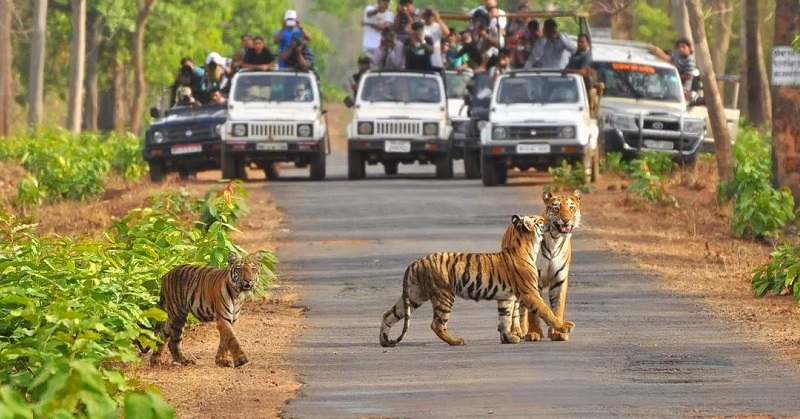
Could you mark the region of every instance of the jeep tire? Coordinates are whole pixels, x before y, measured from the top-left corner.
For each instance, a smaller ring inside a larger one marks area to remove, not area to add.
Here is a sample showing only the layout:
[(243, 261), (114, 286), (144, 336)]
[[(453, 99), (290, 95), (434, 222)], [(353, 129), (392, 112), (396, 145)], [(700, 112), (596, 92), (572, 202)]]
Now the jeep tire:
[(320, 181), (325, 179), (326, 173), (326, 158), (325, 145), (323, 141), (320, 141), (318, 148), (317, 153), (312, 160), (310, 164), (310, 179), (316, 181)]
[(163, 163), (159, 162), (154, 162), (150, 161), (152, 162), (148, 162), (150, 178), (152, 182), (161, 182), (165, 176), (165, 168)]
[(353, 180), (359, 180), (365, 178), (366, 172), (366, 163), (361, 153), (357, 151), (349, 150), (348, 153), (348, 179)]
[(481, 160), (481, 176), (484, 186), (495, 186), (506, 183), (507, 177), (507, 169), (504, 164), (496, 159), (484, 156)]
[(454, 174), (453, 164), (453, 160), (449, 152), (442, 155), (437, 155), (435, 159), (436, 173), (436, 179), (449, 179), (453, 178)]
[(237, 179), (244, 180), (246, 176), (243, 158), (238, 158), (234, 155), (223, 151), (221, 162), (223, 178), (231, 180)]
[(464, 162), (464, 166), (466, 178), (471, 179), (477, 179), (481, 177), (480, 158), (480, 150), (475, 150), (465, 149), (463, 158)]
[(384, 169), (384, 173), (387, 175), (396, 175), (398, 174), (398, 170), (399, 162), (397, 161), (388, 161), (390, 162), (385, 162), (383, 163)]

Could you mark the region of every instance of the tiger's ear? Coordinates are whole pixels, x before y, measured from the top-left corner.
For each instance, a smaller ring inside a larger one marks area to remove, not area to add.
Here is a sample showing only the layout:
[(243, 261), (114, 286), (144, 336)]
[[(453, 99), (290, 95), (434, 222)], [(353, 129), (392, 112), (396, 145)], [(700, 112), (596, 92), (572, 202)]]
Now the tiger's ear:
[(581, 200), (582, 196), (582, 194), (580, 190), (578, 189), (576, 189), (570, 194), (579, 201)]
[(518, 215), (513, 215), (512, 218), (512, 223), (516, 229), (520, 230), (529, 231), (530, 231), (530, 228), (524, 220)]
[(543, 202), (546, 203), (553, 197), (552, 193), (548, 190), (545, 190), (542, 195)]
[(258, 263), (260, 264), (262, 259), (262, 256), (260, 251), (258, 252), (257, 252), (253, 255), (253, 259)]
[(238, 256), (236, 252), (231, 251), (228, 256), (227, 262), (228, 260), (228, 265), (232, 265), (236, 263), (239, 257)]
[(511, 218), (512, 226), (513, 224), (516, 228), (517, 226), (521, 220), (521, 218), (519, 215), (513, 214)]

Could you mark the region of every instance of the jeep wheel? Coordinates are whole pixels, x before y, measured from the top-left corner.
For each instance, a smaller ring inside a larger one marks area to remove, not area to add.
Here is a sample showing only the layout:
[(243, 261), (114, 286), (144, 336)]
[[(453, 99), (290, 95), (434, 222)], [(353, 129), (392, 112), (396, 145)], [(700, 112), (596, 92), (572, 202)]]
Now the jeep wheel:
[(148, 162), (150, 176), (151, 182), (161, 182), (165, 175), (165, 168), (163, 164), (159, 162)]
[(357, 180), (365, 178), (366, 172), (366, 163), (362, 155), (358, 151), (354, 151), (350, 150), (348, 153), (348, 179), (353, 180)]
[(385, 175), (396, 175), (398, 174), (398, 170), (399, 162), (397, 161), (393, 161), (391, 162), (385, 162), (383, 163)]
[(264, 170), (265, 176), (267, 180), (278, 180), (280, 177), (280, 171), (278, 167), (278, 162), (267, 162), (266, 167), (265, 165)]
[(447, 154), (441, 155), (436, 156), (435, 160), (436, 170), (436, 179), (449, 179), (453, 178), (454, 173), (453, 166), (453, 160), (449, 152)]
[(195, 171), (185, 169), (181, 169), (180, 171), (179, 169), (179, 176), (181, 180), (197, 179), (196, 178), (197, 172)]
[(696, 152), (692, 154), (687, 156), (682, 156), (678, 157), (677, 162), (681, 167), (689, 169), (694, 168), (696, 164), (698, 157), (698, 153)]
[(223, 153), (221, 165), (222, 167), (222, 174), (223, 178), (231, 180), (240, 179), (245, 181), (245, 171), (243, 159), (237, 158), (235, 155)]
[(481, 177), (480, 162), (480, 150), (464, 150), (464, 165), (466, 178), (471, 179), (476, 179)]
[(498, 160), (487, 157), (483, 157), (481, 160), (481, 176), (484, 186), (495, 186), (505, 183), (507, 178), (507, 171), (504, 165), (500, 162)]
[(320, 181), (325, 179), (326, 173), (326, 156), (325, 152), (324, 143), (321, 142), (317, 154), (311, 162), (310, 165), (310, 179), (316, 181)]

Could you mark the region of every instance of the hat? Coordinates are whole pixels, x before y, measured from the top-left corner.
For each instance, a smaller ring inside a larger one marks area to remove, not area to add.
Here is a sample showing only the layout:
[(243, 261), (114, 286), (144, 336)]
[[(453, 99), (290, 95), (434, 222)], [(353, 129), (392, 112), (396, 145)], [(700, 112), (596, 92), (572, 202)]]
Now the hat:
[(295, 10), (287, 10), (285, 13), (284, 18), (285, 25), (291, 27), (297, 26), (296, 25), (297, 14)]
[(192, 92), (190, 87), (186, 86), (182, 86), (184, 87), (179, 88), (177, 93), (178, 93), (179, 98), (187, 98), (192, 96)]
[(220, 55), (220, 54), (216, 52), (212, 52), (206, 57), (205, 64), (209, 64), (213, 62), (218, 65), (224, 65), (227, 63), (226, 62), (225, 58)]

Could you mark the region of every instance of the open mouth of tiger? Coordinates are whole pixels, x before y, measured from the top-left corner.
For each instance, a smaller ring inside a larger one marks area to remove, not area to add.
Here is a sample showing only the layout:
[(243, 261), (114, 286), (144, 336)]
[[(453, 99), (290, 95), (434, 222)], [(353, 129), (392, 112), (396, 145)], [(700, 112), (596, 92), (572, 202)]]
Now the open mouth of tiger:
[(571, 233), (572, 229), (572, 225), (567, 223), (556, 223), (555, 226), (557, 230), (563, 234), (567, 234)]

